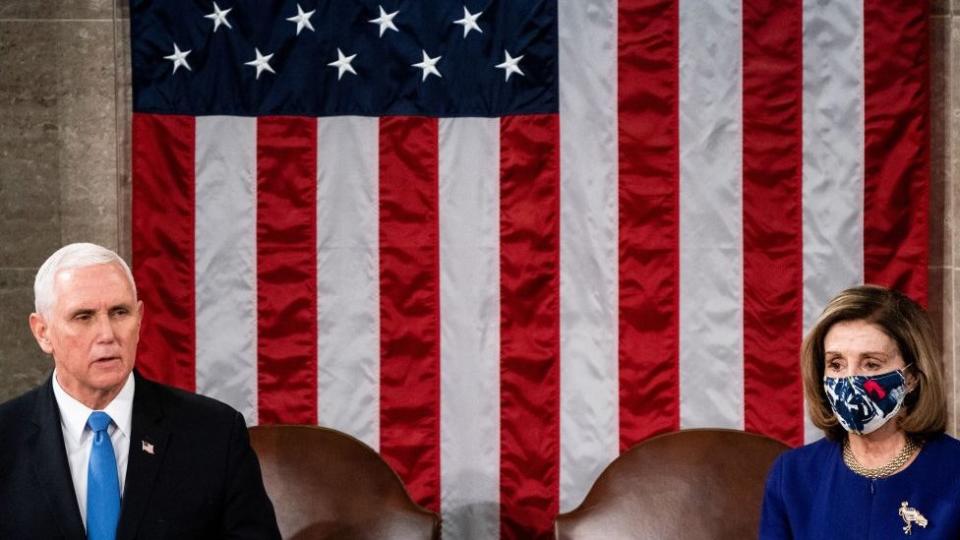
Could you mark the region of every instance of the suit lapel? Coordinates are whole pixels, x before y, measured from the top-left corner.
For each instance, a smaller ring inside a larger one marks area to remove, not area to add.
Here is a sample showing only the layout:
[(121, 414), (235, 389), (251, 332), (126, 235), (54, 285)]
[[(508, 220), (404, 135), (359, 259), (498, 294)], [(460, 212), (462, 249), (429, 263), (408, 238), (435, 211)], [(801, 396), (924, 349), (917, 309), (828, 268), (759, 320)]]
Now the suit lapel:
[(85, 538), (85, 532), (77, 501), (65, 448), (59, 411), (54, 397), (51, 378), (37, 390), (33, 421), (34, 431), (28, 438), (35, 473), (44, 490), (45, 496), (51, 508), (50, 519), (56, 522), (63, 535), (68, 538)]
[(132, 417), (132, 432), (130, 442), (128, 465), (117, 535), (118, 539), (131, 538), (135, 537), (145, 510), (149, 505), (156, 481), (157, 474), (160, 469), (165, 456), (169, 438), (169, 432), (162, 424), (163, 411), (153, 383), (142, 378), (135, 372), (136, 381)]

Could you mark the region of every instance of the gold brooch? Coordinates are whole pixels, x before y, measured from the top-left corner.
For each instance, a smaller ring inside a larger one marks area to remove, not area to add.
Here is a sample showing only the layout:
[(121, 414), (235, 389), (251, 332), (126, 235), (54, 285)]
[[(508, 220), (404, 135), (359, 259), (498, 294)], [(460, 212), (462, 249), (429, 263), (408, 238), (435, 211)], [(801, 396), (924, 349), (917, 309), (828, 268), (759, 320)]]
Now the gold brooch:
[(898, 512), (900, 516), (907, 526), (903, 527), (904, 534), (908, 535), (912, 534), (912, 525), (915, 523), (921, 527), (926, 528), (928, 524), (928, 521), (917, 509), (909, 507), (907, 501), (902, 501), (901, 506)]

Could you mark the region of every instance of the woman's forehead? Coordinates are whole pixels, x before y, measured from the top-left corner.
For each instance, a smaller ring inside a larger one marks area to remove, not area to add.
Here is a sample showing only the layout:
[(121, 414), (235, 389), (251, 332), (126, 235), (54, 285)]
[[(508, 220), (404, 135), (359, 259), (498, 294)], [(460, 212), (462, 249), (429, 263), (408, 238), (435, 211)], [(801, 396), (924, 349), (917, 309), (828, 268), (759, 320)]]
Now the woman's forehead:
[(893, 353), (897, 352), (897, 343), (879, 325), (862, 320), (839, 321), (831, 326), (824, 338), (824, 346), (825, 352), (840, 352), (854, 350), (860, 352), (872, 352)]

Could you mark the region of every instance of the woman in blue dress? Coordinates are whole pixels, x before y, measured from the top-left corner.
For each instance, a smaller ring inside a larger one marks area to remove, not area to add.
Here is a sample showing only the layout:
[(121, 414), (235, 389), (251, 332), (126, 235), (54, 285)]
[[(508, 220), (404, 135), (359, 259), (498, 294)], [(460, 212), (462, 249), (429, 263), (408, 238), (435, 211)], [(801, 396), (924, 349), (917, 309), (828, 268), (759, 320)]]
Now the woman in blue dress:
[(827, 435), (819, 441), (783, 454), (774, 464), (768, 476), (761, 517), (760, 539), (960, 539), (960, 442), (945, 434), (947, 411), (940, 355), (931, 323), (921, 307), (898, 291), (874, 286), (862, 286), (845, 290), (830, 302), (803, 342), (801, 363), (804, 391), (812, 422)]

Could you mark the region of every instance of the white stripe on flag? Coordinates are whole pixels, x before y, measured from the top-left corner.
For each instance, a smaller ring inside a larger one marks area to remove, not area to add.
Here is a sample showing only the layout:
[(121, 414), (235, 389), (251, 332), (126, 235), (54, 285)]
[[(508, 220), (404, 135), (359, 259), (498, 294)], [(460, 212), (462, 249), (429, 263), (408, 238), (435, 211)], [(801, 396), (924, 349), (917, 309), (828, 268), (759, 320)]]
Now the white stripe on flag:
[(320, 424), (351, 434), (375, 449), (379, 448), (380, 433), (379, 409), (380, 349), (378, 217), (379, 123), (376, 118), (358, 117), (331, 117), (318, 119), (317, 188), (317, 261), (318, 419)]
[(741, 196), (742, 110), (742, 20), (739, 0), (681, 0), (680, 5), (680, 291), (680, 419), (682, 429), (705, 426), (743, 429), (742, 246), (742, 200)]
[(258, 422), (257, 393), (256, 234), (256, 118), (210, 116), (196, 118), (195, 245), (196, 391), (227, 403), (241, 412), (249, 425)]
[(599, 0), (591, 2), (561, 2), (558, 7), (560, 70), (561, 209), (560, 274), (561, 327), (560, 424), (561, 436), (559, 504), (561, 513), (572, 509), (581, 502), (598, 475), (619, 453), (618, 301), (617, 296), (618, 277), (617, 90), (617, 3), (613, 0)]
[[(815, 0), (804, 0), (803, 81), (803, 209), (804, 333), (810, 328), (828, 301), (838, 292), (863, 281), (863, 176), (864, 164), (863, 5), (861, 0), (848, 0), (826, 3)], [(822, 436), (805, 415), (805, 441), (810, 442)]]
[(499, 507), (491, 502), (499, 500), (500, 445), (500, 372), (499, 151), (499, 119), (460, 118), (439, 120), (439, 181), (441, 373), (441, 505), (443, 529), (446, 537), (472, 539), (498, 538), (499, 533)]

